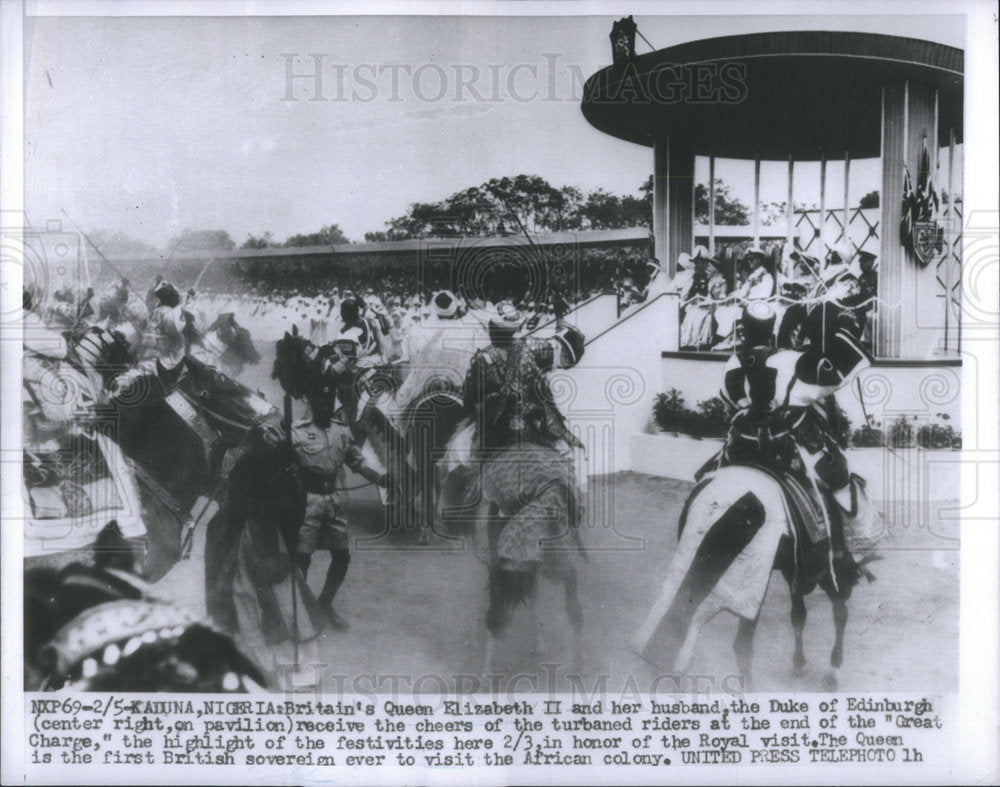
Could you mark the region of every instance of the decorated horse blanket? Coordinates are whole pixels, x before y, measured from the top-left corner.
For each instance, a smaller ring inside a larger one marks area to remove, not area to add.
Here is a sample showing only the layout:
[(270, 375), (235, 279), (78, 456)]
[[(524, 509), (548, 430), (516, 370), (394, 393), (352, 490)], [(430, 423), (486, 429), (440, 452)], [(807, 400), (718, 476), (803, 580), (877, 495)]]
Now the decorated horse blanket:
[(544, 565), (548, 573), (557, 576), (582, 548), (579, 531), (583, 507), (582, 495), (575, 479), (572, 456), (548, 447), (532, 444), (522, 444), (488, 456), (481, 463), (481, 496), (495, 508), (500, 518), (491, 525), (485, 557), (490, 565), (496, 565), (507, 571), (528, 571), (538, 564)]
[(632, 639), (633, 648), (647, 661), (669, 671), (683, 672), (690, 662), (700, 630), (719, 612), (726, 610), (748, 620), (756, 619), (762, 605), (781, 537), (792, 534), (789, 502), (781, 486), (766, 474), (756, 469), (735, 466), (723, 468), (702, 480), (694, 489), (682, 512), (678, 546), (670, 560), (661, 589), (646, 618)]

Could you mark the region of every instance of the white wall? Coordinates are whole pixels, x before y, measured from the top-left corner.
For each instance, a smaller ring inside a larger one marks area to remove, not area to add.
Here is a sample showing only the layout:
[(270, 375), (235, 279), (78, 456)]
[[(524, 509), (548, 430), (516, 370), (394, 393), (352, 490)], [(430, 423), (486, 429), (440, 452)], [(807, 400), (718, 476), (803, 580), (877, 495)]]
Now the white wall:
[(560, 407), (567, 416), (569, 423), (587, 447), (589, 456), (589, 475), (601, 475), (629, 469), (631, 463), (629, 436), (645, 429), (649, 421), (654, 395), (658, 393), (661, 380), (660, 359), (662, 348), (676, 342), (678, 329), (676, 295), (660, 295), (602, 333), (588, 335), (585, 356), (575, 368), (552, 374), (552, 386)]
[[(877, 361), (875, 366), (860, 374), (861, 395), (857, 383), (837, 393), (837, 400), (848, 416), (854, 430), (865, 422), (865, 411), (884, 426), (902, 415), (917, 416), (916, 425), (937, 420), (937, 413), (947, 413), (951, 425), (957, 430), (961, 428), (960, 391), (963, 367), (928, 364), (913, 366), (904, 366), (893, 364), (879, 365)], [(687, 406), (694, 409), (697, 403), (717, 395), (721, 386), (724, 363), (720, 360), (670, 358), (661, 358), (661, 375), (660, 392), (675, 388), (682, 392)]]
[[(586, 337), (592, 337), (603, 331), (616, 322), (618, 318), (618, 299), (616, 295), (606, 294), (592, 297), (570, 311), (566, 316), (566, 321), (581, 330)], [(550, 336), (554, 330), (555, 324), (554, 319), (543, 323), (532, 333), (539, 336)]]
[[(892, 505), (957, 499), (959, 495), (962, 458), (961, 451), (926, 450), (911, 447), (902, 449), (875, 448), (849, 449), (846, 453), (849, 469), (866, 479), (868, 497), (873, 500), (891, 501)], [(629, 440), (633, 460), (631, 469), (636, 472), (693, 482), (695, 472), (721, 448), (721, 439), (695, 440), (689, 437), (659, 434), (633, 434)]]

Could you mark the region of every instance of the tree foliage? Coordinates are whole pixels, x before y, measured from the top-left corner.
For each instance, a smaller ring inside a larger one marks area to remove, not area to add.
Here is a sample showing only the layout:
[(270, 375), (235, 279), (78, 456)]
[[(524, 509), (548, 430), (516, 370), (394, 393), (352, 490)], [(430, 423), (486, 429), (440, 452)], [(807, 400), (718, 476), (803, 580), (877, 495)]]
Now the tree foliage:
[(299, 234), (289, 237), (283, 245), (287, 247), (298, 247), (328, 245), (346, 244), (350, 242), (346, 237), (340, 227), (336, 224), (331, 224), (323, 227), (317, 232), (306, 234)]
[(859, 202), (859, 207), (863, 209), (870, 208), (877, 208), (880, 204), (880, 195), (878, 190), (874, 190), (862, 196)]
[[(714, 194), (715, 208), (715, 223), (719, 225), (748, 225), (752, 219), (752, 209), (731, 195), (731, 188), (720, 179), (716, 178)], [(709, 189), (707, 185), (699, 183), (695, 187), (694, 199), (695, 215), (695, 220), (704, 223), (709, 223)]]
[(259, 237), (249, 234), (247, 240), (239, 247), (242, 249), (260, 249), (273, 247), (279, 245), (273, 239), (271, 232), (267, 231), (263, 235)]
[(458, 191), (442, 201), (431, 203), (413, 203), (407, 213), (388, 222), (384, 231), (365, 233), (367, 241), (394, 240), (419, 237), (484, 236), (520, 233), (522, 227), (530, 233), (651, 226), (652, 178), (640, 188), (640, 194), (621, 197), (599, 189), (586, 195), (574, 186), (555, 187), (539, 176), (522, 174), (514, 177), (494, 178), (480, 185)]
[(237, 246), (226, 230), (193, 230), (188, 228), (178, 235), (173, 237), (169, 242), (166, 250), (169, 255), (174, 256), (188, 252), (219, 251), (232, 250)]

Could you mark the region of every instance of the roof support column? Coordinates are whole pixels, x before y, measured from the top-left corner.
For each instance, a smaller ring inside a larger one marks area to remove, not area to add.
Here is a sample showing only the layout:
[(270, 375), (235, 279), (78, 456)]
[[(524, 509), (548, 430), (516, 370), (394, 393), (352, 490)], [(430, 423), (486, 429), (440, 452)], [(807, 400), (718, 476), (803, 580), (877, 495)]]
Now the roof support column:
[(914, 257), (902, 247), (900, 236), (904, 172), (909, 171), (912, 187), (916, 188), (920, 156), (925, 144), (931, 158), (930, 166), (933, 173), (938, 144), (935, 117), (935, 90), (930, 86), (909, 82), (897, 82), (885, 86), (883, 94), (882, 123), (882, 187), (880, 199), (881, 253), (878, 268), (879, 317), (876, 332), (876, 351), (879, 356), (894, 358), (929, 358), (937, 351), (944, 320), (927, 308), (935, 299), (933, 271), (924, 269)]
[(708, 197), (709, 203), (708, 207), (709, 225), (709, 244), (708, 251), (710, 257), (714, 258), (716, 250), (715, 247), (715, 155), (709, 157), (709, 184)]
[(693, 229), (694, 152), (691, 145), (665, 137), (656, 141), (654, 148), (653, 226), (656, 255), (671, 277), (675, 276), (677, 257), (682, 252), (691, 252)]

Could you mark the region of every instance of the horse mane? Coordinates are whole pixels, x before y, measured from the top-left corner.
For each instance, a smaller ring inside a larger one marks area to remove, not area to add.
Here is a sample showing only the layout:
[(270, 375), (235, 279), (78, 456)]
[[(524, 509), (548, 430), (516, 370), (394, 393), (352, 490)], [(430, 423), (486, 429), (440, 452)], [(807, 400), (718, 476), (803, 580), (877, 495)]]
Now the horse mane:
[(285, 332), (284, 337), (276, 343), (276, 353), (272, 368), (271, 379), (277, 379), (286, 393), (293, 398), (300, 399), (304, 396), (311, 376), (315, 373), (307, 356), (307, 351), (311, 344), (305, 337), (298, 334), (297, 329), (293, 327), (293, 333)]

